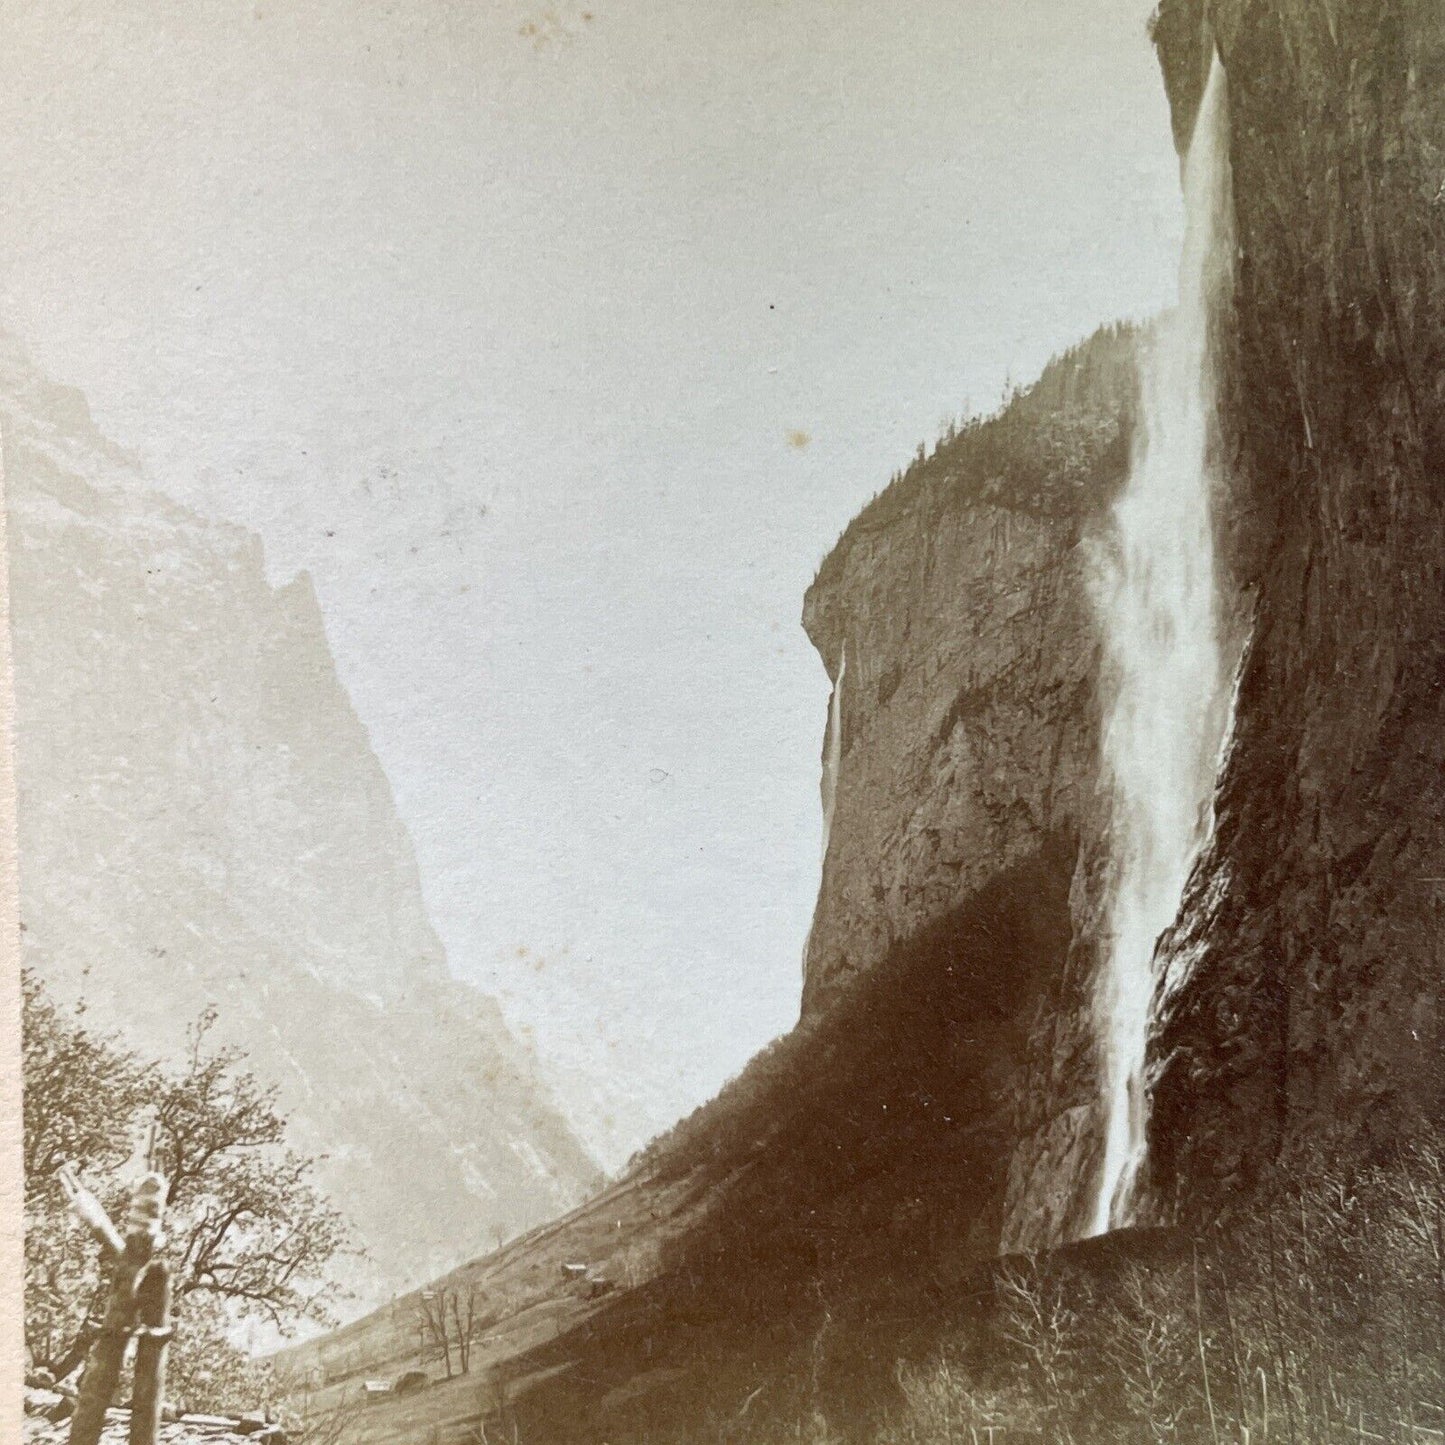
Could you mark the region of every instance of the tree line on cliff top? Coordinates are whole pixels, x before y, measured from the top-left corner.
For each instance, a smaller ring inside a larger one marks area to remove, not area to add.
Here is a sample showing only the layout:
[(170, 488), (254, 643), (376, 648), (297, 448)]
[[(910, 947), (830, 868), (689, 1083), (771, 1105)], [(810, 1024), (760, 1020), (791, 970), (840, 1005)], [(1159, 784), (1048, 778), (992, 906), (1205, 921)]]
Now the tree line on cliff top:
[(1107, 325), (1051, 360), (1034, 383), (1024, 386), (1008, 383), (996, 409), (946, 421), (932, 446), (921, 442), (909, 463), (897, 471), (851, 521), (820, 570), (820, 577), (845, 553), (850, 534), (890, 524), (924, 501), (937, 506), (955, 502), (985, 502), (1012, 510), (1077, 515), (1107, 504), (1127, 472), (1138, 391), (1136, 361), (1141, 328), (1124, 322)]

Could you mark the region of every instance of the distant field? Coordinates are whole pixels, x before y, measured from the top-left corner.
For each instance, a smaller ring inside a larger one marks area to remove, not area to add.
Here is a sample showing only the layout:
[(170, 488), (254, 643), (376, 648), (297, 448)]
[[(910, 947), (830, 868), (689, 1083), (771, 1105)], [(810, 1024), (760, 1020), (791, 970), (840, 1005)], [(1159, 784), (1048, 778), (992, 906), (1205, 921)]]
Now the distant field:
[[(525, 1367), (524, 1357), (582, 1325), (618, 1291), (644, 1284), (658, 1273), (666, 1240), (675, 1237), (698, 1212), (706, 1191), (692, 1177), (662, 1183), (645, 1172), (612, 1186), (566, 1216), (516, 1239), (491, 1255), (468, 1263), (426, 1287), (432, 1293), (461, 1290), (477, 1300), (478, 1319), (468, 1371), (446, 1380), (442, 1358), (425, 1348), (420, 1316), (423, 1290), (413, 1291), (340, 1330), (282, 1349), (273, 1358), (287, 1389), (287, 1407), (309, 1416), (346, 1415), (346, 1439), (364, 1445), (424, 1439), (437, 1445), (478, 1440), (478, 1421), (503, 1419), (517, 1398), (566, 1366)], [(430, 1383), (413, 1393), (367, 1395), (366, 1382), (394, 1383), (411, 1371), (424, 1371)], [(569, 1278), (566, 1266), (586, 1266), (586, 1278)]]

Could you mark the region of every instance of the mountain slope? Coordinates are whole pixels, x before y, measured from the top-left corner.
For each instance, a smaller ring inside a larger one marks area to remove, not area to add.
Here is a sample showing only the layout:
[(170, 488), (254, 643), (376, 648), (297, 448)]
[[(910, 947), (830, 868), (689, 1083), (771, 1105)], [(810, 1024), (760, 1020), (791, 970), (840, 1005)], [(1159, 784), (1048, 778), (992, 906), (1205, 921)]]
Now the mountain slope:
[(257, 538), (204, 520), (146, 490), (127, 459), (95, 432), (79, 394), (46, 383), (9, 341), (0, 350), (0, 410), (10, 531), (24, 958), (62, 998), (83, 998), (94, 1020), (145, 1051), (174, 1056), (188, 1023), (211, 1001), (219, 1005), (223, 1038), (244, 1048), (259, 1076), (280, 1086), (298, 1148), (324, 1156), (320, 1176), (372, 1255), (360, 1285), (371, 1300), (575, 1203), (598, 1182), (598, 1172), (551, 1102), (529, 1054), (509, 1032), (494, 1002), (453, 979), (423, 908), (415, 860), (380, 766), (335, 674), (314, 592), (305, 575), (276, 590), (266, 582)]

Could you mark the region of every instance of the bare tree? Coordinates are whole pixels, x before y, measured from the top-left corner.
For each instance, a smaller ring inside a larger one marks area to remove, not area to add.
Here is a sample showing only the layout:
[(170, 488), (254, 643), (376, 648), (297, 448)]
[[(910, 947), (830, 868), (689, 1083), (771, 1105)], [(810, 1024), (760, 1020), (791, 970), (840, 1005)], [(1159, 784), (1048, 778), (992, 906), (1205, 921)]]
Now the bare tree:
[(1071, 1367), (1079, 1329), (1082, 1281), (1074, 1279), (1056, 1261), (1032, 1260), (1024, 1263), (1005, 1261), (997, 1278), (1004, 1338), (1018, 1350), (1023, 1361), (1030, 1391), (1046, 1435), (1067, 1445), (1071, 1445), (1072, 1386)]
[(1190, 1404), (1183, 1382), (1188, 1376), (1186, 1308), (1181, 1270), (1172, 1266), (1148, 1268), (1133, 1262), (1125, 1267), (1116, 1290), (1104, 1308), (1102, 1342), (1105, 1361), (1117, 1374), (1129, 1413), (1144, 1425), (1150, 1439), (1165, 1445), (1176, 1438)]
[[(168, 1247), (180, 1333), (172, 1361), (177, 1382), (187, 1378), (187, 1344), (203, 1348), (206, 1375), (218, 1378), (218, 1363), (236, 1352), (226, 1337), (240, 1317), (262, 1317), (284, 1331), (302, 1320), (331, 1323), (330, 1304), (338, 1293), (329, 1268), (347, 1246), (344, 1221), (311, 1184), (311, 1163), (285, 1147), (286, 1124), (275, 1097), (244, 1069), (240, 1051), (210, 1046), (217, 1012), (208, 1009), (191, 1029), (188, 1055), (178, 1070), (141, 1062), (89, 1028), (82, 1013), (57, 1010), (34, 977), (26, 977), (24, 993), (24, 1104), (26, 1183), (26, 1336), (33, 1358), (61, 1380), (78, 1368), (101, 1326), (98, 1308), (113, 1261), (104, 1257), (97, 1271), (94, 1244), (68, 1210), (56, 1177), (62, 1164), (72, 1159), (106, 1207), (124, 1208), (124, 1164), (148, 1123), (155, 1126), (159, 1156), (170, 1184), (166, 1206)], [(205, 1389), (197, 1360), (197, 1390)]]
[(479, 1285), (472, 1278), (424, 1291), (417, 1297), (416, 1318), (422, 1345), (422, 1359), (440, 1359), (447, 1378), (452, 1378), (454, 1359), (459, 1374), (466, 1375), (470, 1369), (473, 1345), (484, 1323), (482, 1310), (483, 1298)]

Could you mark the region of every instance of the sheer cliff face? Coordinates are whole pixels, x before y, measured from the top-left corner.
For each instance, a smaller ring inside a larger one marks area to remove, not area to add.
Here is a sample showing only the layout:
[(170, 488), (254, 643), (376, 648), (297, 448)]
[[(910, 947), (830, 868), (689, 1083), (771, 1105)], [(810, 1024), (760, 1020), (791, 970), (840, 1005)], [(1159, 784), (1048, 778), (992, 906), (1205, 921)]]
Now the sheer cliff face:
[(1017, 1020), (1029, 1035), (1028, 1059), (1007, 1103), (1013, 1140), (999, 1242), (1005, 1248), (1038, 1247), (1074, 1233), (1099, 1142), (1096, 1070), (1089, 1016), (1097, 923), (1094, 913), (1105, 811), (1098, 787), (1098, 637), (1087, 588), (1104, 510), (1126, 471), (1133, 375), (1130, 337), (1105, 333), (1053, 365), (1035, 389), (980, 432), (963, 434), (891, 488), (849, 528), (808, 595), (803, 621), (835, 679), (846, 646), (840, 714), (842, 744), (830, 841), (806, 964), (805, 1013), (825, 1011), (853, 980), (1010, 871), (1037, 880), (1043, 868), (1070, 898), (1072, 932), (1054, 939)]
[(528, 1054), (510, 1034), (492, 1000), (453, 980), (423, 909), (416, 866), (381, 768), (335, 674), (310, 580), (270, 588), (254, 536), (204, 521), (145, 489), (125, 458), (95, 433), (80, 395), (46, 384), (9, 344), (0, 355), (0, 425), (3, 429), (17, 700), (17, 758), (24, 956), (61, 998), (84, 998), (94, 1020), (142, 1050), (173, 1057), (189, 1022), (210, 1002), (219, 1005), (223, 1037), (245, 1049), (257, 1073), (280, 1086), (299, 1148), (325, 1155), (321, 1177), (372, 1255), (362, 1289), (385, 1293), (575, 1202), (595, 1182), (596, 1170), (549, 1100)]
[(1439, 156), (1445, 151), (1445, 12), (1432, 0), (1367, 0), (1346, 6), (1165, 0), (1156, 33), (1180, 132), (1190, 124), (1212, 34), (1229, 73), (1239, 281), (1227, 334), (1224, 422), (1231, 444), (1230, 551), (1254, 613), (1254, 632), (1241, 683), (1233, 747), (1221, 783), (1215, 844), (1197, 875), (1170, 948), (1170, 990), (1156, 1054), (1151, 1164), (1160, 1209), (1184, 1203), (1215, 1211), (1277, 1155), (1293, 1166), (1315, 1153), (1349, 1160), (1437, 1126), (1441, 1113), (1440, 937), (1445, 936), (1445, 688), (1445, 229)]
[(922, 497), (901, 516), (878, 528), (858, 527), (806, 604), (805, 623), (836, 678), (845, 645), (848, 663), (840, 690), (841, 755), (832, 830), (805, 971), (810, 1006), (1012, 863), (1035, 856), (1049, 839), (1073, 841), (1090, 776), (1091, 629), (1081, 572), (1077, 519), (1067, 515), (1029, 514), (979, 496), (950, 505)]
[[(1150, 1194), (1155, 1215), (1226, 1209), (1274, 1161), (1358, 1157), (1396, 1146), (1442, 1117), (1440, 940), (1445, 930), (1445, 432), (1445, 234), (1439, 157), (1445, 153), (1445, 11), (1431, 0), (1371, 0), (1344, 7), (1285, 0), (1164, 0), (1155, 29), (1181, 146), (1190, 133), (1216, 41), (1228, 73), (1237, 251), (1234, 297), (1220, 324), (1224, 493), (1217, 502), (1228, 611), (1248, 635), (1232, 741), (1216, 800), (1216, 831), (1165, 946), (1166, 984), (1151, 1046)], [(923, 479), (895, 486), (847, 532), (810, 595), (805, 619), (833, 675), (847, 643), (836, 809), (808, 962), (807, 1005), (824, 1010), (839, 987), (993, 875), (1061, 840), (1073, 850), (1072, 936), (1035, 1000), (1033, 1059), (1020, 1089), (1002, 1245), (1049, 1243), (1077, 1222), (1068, 1184), (1095, 1171), (1097, 1078), (1087, 1029), (1104, 827), (1097, 791), (1096, 639), (1092, 636), (1084, 569), (1102, 498), (1098, 487), (1068, 506), (1019, 507), (1017, 490), (949, 484), (935, 459)]]

